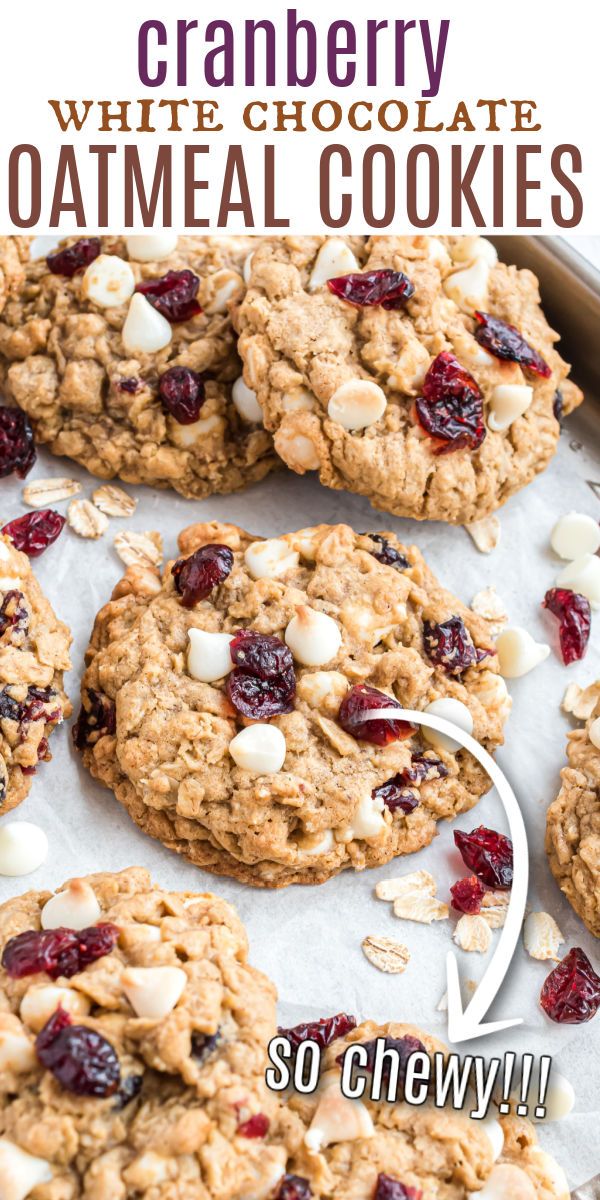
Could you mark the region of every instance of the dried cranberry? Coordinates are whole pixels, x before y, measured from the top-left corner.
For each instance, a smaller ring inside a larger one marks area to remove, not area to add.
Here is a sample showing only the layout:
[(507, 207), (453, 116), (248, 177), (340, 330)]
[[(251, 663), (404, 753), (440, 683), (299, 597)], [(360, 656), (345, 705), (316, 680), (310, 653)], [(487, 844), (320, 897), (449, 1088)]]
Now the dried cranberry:
[(411, 766), (404, 769), (401, 773), (404, 784), (416, 784), (433, 779), (442, 779), (448, 776), (448, 769), (445, 765), (433, 752), (416, 751), (411, 754)]
[(453, 908), (461, 913), (476, 914), (480, 912), (482, 900), (486, 890), (484, 885), (474, 874), (456, 882), (450, 889), (452, 899), (451, 903)]
[(62, 927), (45, 931), (30, 930), (17, 935), (7, 942), (2, 955), (2, 966), (12, 978), (22, 978), (43, 971), (54, 979), (62, 976), (69, 978), (81, 971), (89, 964), (110, 953), (116, 944), (119, 930), (109, 922), (77, 931)]
[(474, 450), (480, 446), (486, 435), (483, 417), (483, 397), (476, 382), (451, 353), (442, 351), (431, 364), (424, 381), (422, 397), (417, 399), (415, 405), (417, 417), (422, 428), (432, 437), (443, 443), (434, 453), (441, 454), (467, 447)]
[[(399, 1039), (388, 1036), (384, 1038), (372, 1039), (361, 1044), (367, 1051), (367, 1061), (363, 1069), (373, 1073), (378, 1042), (384, 1041), (386, 1050), (390, 1049), (397, 1051), (399, 1059), (398, 1083), (404, 1082), (409, 1058), (415, 1053), (426, 1053), (426, 1048), (420, 1040), (411, 1035), (406, 1035)], [(389, 1080), (391, 1069), (391, 1063), (388, 1058), (384, 1058), (382, 1064), (381, 1078), (384, 1083)], [(346, 1050), (335, 1059), (338, 1064), (343, 1065)]]
[(202, 1061), (208, 1057), (220, 1042), (221, 1038), (221, 1034), (218, 1030), (214, 1035), (205, 1035), (198, 1033), (193, 1033), (191, 1039), (191, 1055), (198, 1061)]
[(137, 285), (136, 291), (144, 295), (149, 302), (171, 323), (177, 323), (187, 321), (201, 313), (202, 309), (196, 298), (198, 291), (200, 280), (190, 269), (179, 271), (170, 271), (160, 278), (143, 282)]
[(205, 388), (203, 375), (189, 368), (182, 366), (176, 366), (171, 368), (162, 375), (159, 382), (159, 394), (163, 407), (181, 425), (191, 424), (198, 420), (201, 409), (205, 399)]
[(377, 1182), (373, 1200), (422, 1200), (423, 1193), (421, 1189), (407, 1186), (396, 1179), (384, 1173), (380, 1173), (377, 1178)]
[(11, 539), (16, 549), (26, 554), (31, 558), (40, 556), (59, 536), (65, 524), (65, 518), (54, 510), (44, 509), (25, 514), (8, 523), (0, 531)]
[(21, 479), (25, 477), (33, 467), (37, 457), (33, 439), (33, 432), (27, 415), (16, 407), (2, 406), (0, 410), (0, 477), (5, 477), (14, 472)]
[(493, 355), (502, 360), (515, 362), (541, 377), (550, 378), (552, 370), (539, 353), (523, 337), (516, 327), (506, 323), (498, 318), (482, 312), (474, 313), (478, 323), (475, 332), (476, 341)]
[(313, 1194), (312, 1193), (309, 1182), (306, 1178), (291, 1174), (286, 1174), (281, 1181), (275, 1195), (274, 1200), (311, 1200)]
[(584, 657), (590, 636), (591, 624), (591, 608), (589, 600), (584, 596), (569, 589), (561, 588), (552, 588), (546, 593), (542, 606), (559, 619), (559, 639), (563, 662), (567, 665)]
[(21, 717), (21, 707), (19, 703), (10, 696), (6, 688), (3, 688), (0, 692), (0, 720), (9, 720), (19, 722)]
[(27, 631), (28, 625), (28, 614), (23, 593), (16, 589), (12, 589), (5, 593), (0, 608), (0, 638), (9, 630), (13, 631), (18, 630), (23, 633)]
[(277, 637), (261, 634), (252, 630), (240, 630), (230, 644), (231, 657), (236, 666), (227, 678), (227, 692), (232, 703), (238, 712), (251, 719), (263, 719), (292, 710), (296, 686), (296, 681), (292, 654), (288, 647)]
[(138, 1096), (141, 1090), (143, 1083), (143, 1075), (139, 1074), (131, 1074), (122, 1080), (117, 1094), (114, 1109), (118, 1111), (122, 1110)]
[(425, 651), (432, 662), (442, 667), (448, 675), (459, 675), (477, 662), (476, 651), (469, 632), (460, 616), (454, 616), (439, 624), (424, 620), (423, 632)]
[(88, 707), (82, 706), (78, 717), (72, 731), (73, 740), (77, 749), (82, 750), (86, 747), (95, 744), (102, 736), (115, 734), (116, 728), (116, 708), (112, 701), (95, 690), (90, 688), (86, 692)]
[(118, 1057), (112, 1045), (99, 1033), (84, 1026), (73, 1025), (69, 1014), (59, 1008), (48, 1021), (36, 1038), (35, 1048), (39, 1060), (46, 1069), (50, 1070), (62, 1087), (77, 1095), (104, 1097), (112, 1095), (117, 1091), (120, 1081), (120, 1067)]
[(293, 656), (288, 646), (277, 637), (260, 633), (254, 630), (244, 629), (237, 632), (230, 644), (230, 652), (232, 660), (235, 665), (256, 675), (265, 680), (274, 678), (293, 667)]
[(411, 812), (421, 803), (418, 795), (405, 786), (402, 773), (398, 773), (384, 783), (375, 788), (372, 792), (372, 797), (382, 799), (385, 806), (392, 812), (400, 809), (405, 815)]
[(62, 710), (59, 702), (48, 714), (47, 707), (57, 700), (57, 693), (52, 687), (40, 688), (30, 685), (27, 692), (27, 697), (21, 706), (21, 721), (26, 722), (35, 721), (42, 718), (48, 722), (58, 721), (62, 716)]
[(564, 415), (564, 400), (562, 392), (558, 389), (557, 389), (554, 396), (553, 403), (553, 414), (560, 427), (562, 423)]
[(541, 990), (540, 1001), (542, 1007), (550, 1019), (558, 1023), (578, 1024), (592, 1020), (600, 1006), (600, 978), (594, 970), (589, 959), (582, 949), (573, 947), (547, 977)]
[(400, 309), (414, 293), (414, 286), (404, 273), (388, 268), (384, 268), (363, 273), (355, 273), (328, 279), (327, 284), (330, 291), (338, 297), (357, 307), (381, 306), (386, 310)]
[(207, 597), (214, 588), (225, 580), (232, 570), (234, 559), (233, 553), (228, 546), (216, 543), (202, 546), (190, 556), (176, 561), (172, 569), (172, 574), (176, 590), (181, 595), (183, 607), (192, 608), (201, 600)]
[[(344, 698), (339, 709), (338, 719), (344, 731), (358, 739), (382, 746), (386, 745), (393, 741), (410, 737), (416, 730), (409, 722), (391, 716), (393, 710), (402, 710), (399, 702), (385, 693), (363, 684), (352, 687)], [(390, 708), (390, 716), (369, 720), (368, 715), (370, 711)]]
[(379, 549), (369, 551), (378, 561), (385, 565), (389, 565), (400, 571), (409, 567), (409, 562), (407, 558), (393, 547), (390, 543), (383, 535), (371, 533), (361, 535), (370, 537), (371, 541), (376, 543)]
[(142, 386), (141, 380), (135, 377), (129, 377), (125, 378), (121, 378), (116, 381), (116, 386), (119, 390), (129, 394), (135, 394)]
[(343, 1012), (329, 1018), (324, 1018), (315, 1022), (303, 1023), (291, 1028), (278, 1028), (279, 1035), (286, 1037), (293, 1049), (297, 1049), (301, 1043), (309, 1040), (315, 1041), (320, 1048), (324, 1049), (337, 1039), (344, 1036), (356, 1027), (356, 1018)]
[(269, 1118), (265, 1114), (259, 1113), (254, 1115), (238, 1126), (236, 1131), (238, 1135), (247, 1138), (264, 1138), (267, 1134), (270, 1124)]
[(495, 831), (482, 826), (468, 833), (458, 830), (454, 831), (454, 840), (466, 866), (489, 888), (507, 890), (511, 888), (513, 879), (513, 847), (510, 839)]
[(46, 258), (47, 267), (52, 273), (70, 278), (88, 266), (100, 255), (101, 249), (100, 239), (96, 237), (80, 239), (71, 245), (57, 250), (49, 254)]

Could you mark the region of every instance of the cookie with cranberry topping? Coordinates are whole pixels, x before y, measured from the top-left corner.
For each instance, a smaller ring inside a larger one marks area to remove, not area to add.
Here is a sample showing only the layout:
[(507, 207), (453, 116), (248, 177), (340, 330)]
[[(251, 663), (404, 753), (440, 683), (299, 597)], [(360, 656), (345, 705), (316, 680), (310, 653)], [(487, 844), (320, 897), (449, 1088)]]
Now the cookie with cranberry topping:
[(6, 306), (0, 325), (0, 357), (4, 362), (4, 387), (8, 397), (30, 416), (38, 443), (47, 443), (55, 454), (76, 460), (97, 476), (172, 488), (190, 498), (230, 492), (263, 478), (275, 463), (271, 439), (263, 427), (256, 401), (248, 404), (228, 308), (243, 290), (243, 263), (254, 244), (253, 238), (211, 238), (150, 235), (130, 238), (112, 237), (70, 239), (46, 258), (28, 264), (25, 281)]
[(24, 237), (0, 236), (0, 312), (2, 311), (8, 297), (14, 294), (23, 281), (25, 270), (25, 264), (29, 257), (30, 238)]
[(50, 760), (49, 738), (57, 726), (72, 713), (71, 705), (64, 691), (63, 672), (70, 669), (69, 651), (71, 636), (66, 624), (58, 620), (32, 572), (29, 558), (15, 549), (10, 539), (0, 534), (0, 816), (18, 805), (29, 792), (33, 776), (42, 764)]
[(554, 348), (557, 337), (544, 319), (534, 274), (500, 263), (491, 242), (478, 237), (372, 236), (369, 241), (336, 237), (268, 238), (253, 255), (248, 289), (237, 318), (246, 384), (256, 393), (280, 457), (296, 472), (318, 471), (323, 484), (364, 494), (376, 508), (399, 515), (465, 524), (490, 514), (546, 467), (557, 447), (560, 429), (556, 413), (569, 413), (581, 400), (581, 393), (567, 378), (569, 368)]
[[(386, 1047), (398, 1053), (398, 1093), (402, 1095), (407, 1063), (412, 1053), (447, 1054), (446, 1048), (437, 1040), (413, 1026), (399, 1023), (380, 1025), (367, 1021), (327, 1046), (322, 1057), (322, 1073), (317, 1091), (310, 1096), (292, 1092), (281, 1112), (280, 1123), (289, 1154), (287, 1171), (292, 1178), (305, 1181), (305, 1189), (297, 1191), (301, 1200), (332, 1200), (346, 1196), (376, 1200), (473, 1200), (476, 1195), (485, 1200), (569, 1200), (568, 1183), (560, 1166), (538, 1146), (534, 1126), (524, 1118), (496, 1117), (493, 1103), (486, 1119), (477, 1121), (448, 1105), (437, 1109), (431, 1099), (418, 1106), (384, 1100), (375, 1102), (366, 1095), (361, 1099), (344, 1099), (340, 1089), (341, 1063), (347, 1050), (358, 1043), (366, 1047), (372, 1065), (376, 1039), (385, 1039)], [(385, 1094), (391, 1075), (383, 1073)]]
[(278, 1099), (266, 1086), (267, 1045), (275, 1030), (275, 991), (271, 983), (248, 963), (245, 929), (231, 906), (213, 895), (169, 891), (151, 883), (146, 870), (133, 868), (118, 874), (100, 874), (70, 881), (58, 893), (30, 892), (0, 906), (0, 1107), (3, 1115), (0, 1142), (0, 1189), (24, 1176), (41, 1196), (122, 1198), (184, 1196), (229, 1200), (268, 1196), (285, 1169), (285, 1149), (274, 1141)]
[(415, 547), (402, 547), (392, 534), (357, 533), (347, 526), (321, 526), (259, 541), (237, 527), (215, 522), (190, 526), (179, 536), (181, 558), (160, 573), (131, 567), (97, 617), (88, 653), (75, 739), (88, 769), (110, 788), (142, 829), (202, 867), (259, 886), (318, 883), (346, 868), (362, 869), (423, 848), (435, 837), (437, 822), (468, 810), (490, 787), (485, 773), (468, 753), (429, 732), (425, 736), (402, 719), (401, 708), (443, 710), (449, 719), (462, 723), (491, 752), (499, 745), (510, 703), (486, 623), (440, 586)]
[(583, 690), (575, 703), (574, 714), (586, 722), (569, 733), (567, 741), (567, 765), (561, 772), (561, 789), (547, 812), (546, 850), (552, 872), (562, 892), (587, 927), (596, 937), (600, 937), (600, 681)]

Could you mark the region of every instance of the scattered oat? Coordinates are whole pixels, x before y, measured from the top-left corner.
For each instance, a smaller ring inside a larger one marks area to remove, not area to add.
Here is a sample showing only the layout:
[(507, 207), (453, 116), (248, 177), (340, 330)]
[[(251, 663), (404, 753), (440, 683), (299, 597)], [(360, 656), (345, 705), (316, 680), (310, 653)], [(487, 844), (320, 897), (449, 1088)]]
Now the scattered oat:
[(70, 527), (82, 538), (97, 539), (103, 535), (109, 524), (107, 517), (102, 513), (87, 499), (72, 500), (68, 507), (67, 514), (67, 521)]
[(583, 690), (577, 683), (573, 682), (567, 686), (561, 706), (566, 713), (571, 714), (578, 719), (587, 720), (592, 714), (600, 697), (600, 682), (594, 682)]
[(484, 896), (482, 900), (481, 915), (485, 920), (491, 929), (495, 929), (503, 927), (505, 923), (510, 901), (510, 892), (504, 891), (488, 891)]
[(486, 953), (490, 947), (492, 936), (490, 927), (486, 920), (480, 915), (464, 914), (458, 922), (453, 934), (453, 940), (462, 950), (473, 952)]
[(478, 592), (473, 599), (471, 605), (473, 611), (485, 619), (489, 626), (491, 636), (495, 639), (507, 623), (509, 619), (505, 604), (497, 594), (493, 585)]
[(375, 896), (382, 900), (391, 901), (409, 892), (418, 892), (425, 895), (435, 896), (436, 890), (436, 883), (432, 875), (424, 869), (398, 877), (381, 881), (375, 887)]
[(385, 973), (400, 974), (405, 970), (410, 960), (410, 952), (406, 946), (390, 938), (369, 936), (362, 941), (362, 949), (367, 959), (377, 968)]
[(429, 924), (434, 921), (447, 919), (449, 915), (449, 910), (447, 905), (424, 891), (409, 891), (395, 898), (393, 905), (394, 915), (399, 918)]
[(135, 512), (138, 501), (116, 485), (102, 485), (93, 492), (92, 499), (95, 506), (107, 516), (120, 517), (130, 516)]
[(124, 531), (117, 534), (114, 539), (115, 549), (122, 561), (128, 566), (132, 564), (158, 566), (162, 562), (163, 554), (163, 543), (161, 535), (153, 530), (140, 533), (132, 531)]
[(542, 961), (550, 959), (558, 961), (558, 949), (564, 938), (555, 920), (548, 914), (544, 912), (529, 913), (524, 923), (523, 936), (525, 949), (532, 958)]
[(493, 515), (463, 526), (472, 539), (477, 549), (483, 553), (490, 553), (499, 543), (501, 532), (500, 522), (497, 516)]
[(33, 481), (24, 487), (22, 493), (23, 502), (32, 508), (44, 508), (52, 505), (62, 500), (70, 498), (80, 492), (82, 486), (76, 481), (62, 476)]

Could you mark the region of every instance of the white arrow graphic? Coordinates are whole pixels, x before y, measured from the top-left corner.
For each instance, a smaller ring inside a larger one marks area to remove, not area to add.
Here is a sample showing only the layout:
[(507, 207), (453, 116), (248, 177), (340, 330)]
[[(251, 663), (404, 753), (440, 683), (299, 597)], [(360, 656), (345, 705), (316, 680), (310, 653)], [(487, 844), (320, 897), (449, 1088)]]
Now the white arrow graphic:
[(463, 1009), (457, 960), (453, 952), (449, 951), (447, 957), (448, 1037), (451, 1043), (456, 1044), (491, 1034), (522, 1023), (522, 1017), (487, 1023), (483, 1020), (500, 988), (507, 973), (519, 939), (526, 906), (529, 869), (527, 835), (517, 798), (505, 775), (490, 755), (470, 734), (447, 720), (416, 710), (383, 708), (369, 712), (368, 720), (395, 719), (429, 727), (452, 738), (473, 755), (489, 776), (499, 795), (507, 816), (513, 848), (514, 874), (506, 920), (495, 952), (469, 1004)]

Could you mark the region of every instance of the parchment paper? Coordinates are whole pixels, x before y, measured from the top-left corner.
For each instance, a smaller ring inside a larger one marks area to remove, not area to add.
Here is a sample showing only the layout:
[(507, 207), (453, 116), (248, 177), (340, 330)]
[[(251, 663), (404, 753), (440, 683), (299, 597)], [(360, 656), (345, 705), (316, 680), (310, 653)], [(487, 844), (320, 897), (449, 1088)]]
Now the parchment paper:
[[(557, 457), (547, 473), (501, 510), (501, 545), (489, 556), (480, 555), (463, 529), (396, 520), (374, 512), (363, 498), (325, 490), (313, 479), (282, 472), (240, 495), (199, 502), (185, 501), (170, 493), (130, 487), (140, 500), (134, 518), (113, 521), (101, 542), (82, 541), (69, 528), (35, 565), (36, 572), (57, 613), (68, 622), (74, 634), (73, 669), (66, 683), (77, 711), (82, 660), (95, 614), (124, 570), (111, 544), (115, 533), (124, 528), (162, 531), (167, 558), (176, 554), (176, 533), (191, 521), (218, 518), (241, 524), (257, 534), (272, 535), (319, 522), (348, 522), (358, 530), (393, 528), (406, 542), (416, 541), (443, 582), (468, 603), (479, 589), (493, 583), (507, 604), (511, 620), (553, 646), (552, 656), (528, 676), (510, 684), (514, 705), (507, 731), (507, 744), (498, 757), (520, 800), (528, 829), (531, 863), (530, 908), (552, 913), (565, 936), (564, 948), (582, 945), (598, 968), (598, 947), (566, 904), (550, 874), (543, 849), (545, 809), (557, 793), (569, 721), (559, 707), (569, 681), (590, 682), (600, 674), (600, 613), (595, 615), (592, 637), (585, 662), (565, 669), (556, 654), (556, 622), (539, 607), (560, 566), (549, 548), (550, 529), (558, 516), (574, 508), (600, 518), (600, 448), (592, 451), (597, 410), (590, 400), (584, 413), (566, 424)], [(362, 874), (347, 872), (319, 887), (292, 887), (279, 891), (255, 890), (198, 870), (138, 832), (111, 793), (92, 781), (73, 752), (67, 727), (52, 735), (53, 762), (41, 766), (27, 801), (7, 818), (37, 821), (49, 835), (50, 851), (47, 863), (27, 879), (0, 879), (0, 901), (30, 888), (56, 887), (71, 875), (143, 863), (164, 886), (215, 891), (235, 903), (249, 931), (253, 962), (274, 978), (279, 991), (281, 1021), (287, 1023), (344, 1010), (365, 1018), (411, 1020), (444, 1039), (447, 1015), (436, 1008), (445, 991), (445, 962), (455, 918), (428, 927), (398, 920), (372, 893), (378, 879), (426, 866), (437, 878), (441, 898), (448, 899), (448, 887), (463, 871), (449, 824), (441, 824), (436, 842), (420, 854)], [(560, 1159), (574, 1188), (599, 1171), (597, 1082), (600, 1018), (586, 1027), (555, 1026), (546, 1019), (538, 1004), (539, 991), (551, 964), (534, 962), (520, 946), (492, 1014), (497, 1018), (523, 1016), (523, 1026), (467, 1047), (489, 1055), (507, 1049), (556, 1055), (556, 1063), (577, 1089), (576, 1109), (568, 1120), (540, 1128), (542, 1144)], [(413, 957), (405, 974), (396, 977), (382, 974), (363, 957), (361, 940), (372, 933), (393, 936), (407, 944)], [(96, 482), (82, 469), (42, 452), (30, 479), (63, 474), (82, 480), (82, 496), (90, 496)], [(491, 795), (456, 824), (467, 830), (482, 822), (506, 830), (499, 801)], [(0, 524), (22, 512), (20, 481), (0, 482)], [(463, 980), (480, 979), (489, 958), (456, 950)], [(597, 495), (586, 482), (599, 482)]]

